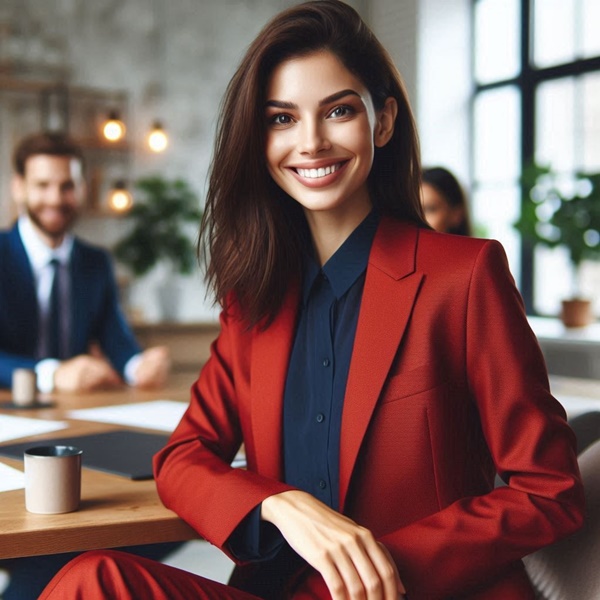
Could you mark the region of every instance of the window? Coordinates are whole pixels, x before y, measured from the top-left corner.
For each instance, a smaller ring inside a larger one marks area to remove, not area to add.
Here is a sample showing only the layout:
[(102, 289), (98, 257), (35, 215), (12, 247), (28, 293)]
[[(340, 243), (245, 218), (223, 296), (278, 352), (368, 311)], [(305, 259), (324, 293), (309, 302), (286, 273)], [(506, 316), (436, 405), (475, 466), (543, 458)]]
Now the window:
[(503, 242), (513, 271), (530, 313), (557, 315), (561, 299), (568, 294), (572, 274), (566, 251), (561, 248), (551, 250), (522, 243), (512, 224), (519, 215), (521, 201), (519, 179), (522, 168), (533, 159), (567, 174), (579, 168), (592, 172), (600, 171), (600, 39), (595, 24), (600, 23), (600, 2), (593, 0), (473, 0), (473, 59), (474, 91), (472, 107), (472, 143), (473, 205), (474, 219), (484, 227), (486, 234)]

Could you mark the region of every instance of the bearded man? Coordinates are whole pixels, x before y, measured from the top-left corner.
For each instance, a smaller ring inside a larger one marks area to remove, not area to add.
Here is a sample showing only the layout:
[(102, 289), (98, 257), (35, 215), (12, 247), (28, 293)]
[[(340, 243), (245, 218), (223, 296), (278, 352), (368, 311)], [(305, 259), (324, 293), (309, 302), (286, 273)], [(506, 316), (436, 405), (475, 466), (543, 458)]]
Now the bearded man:
[[(166, 381), (170, 367), (170, 357), (167, 348), (155, 347), (142, 351), (125, 319), (118, 302), (118, 292), (109, 255), (106, 251), (84, 242), (70, 233), (85, 198), (84, 163), (82, 150), (66, 136), (56, 133), (43, 133), (27, 137), (15, 148), (14, 159), (13, 196), (19, 208), (19, 217), (11, 230), (0, 233), (0, 387), (10, 387), (13, 370), (19, 368), (36, 369), (38, 389), (43, 392), (91, 390), (128, 384), (140, 387), (158, 387)], [(100, 347), (101, 353), (89, 353), (92, 347)]]

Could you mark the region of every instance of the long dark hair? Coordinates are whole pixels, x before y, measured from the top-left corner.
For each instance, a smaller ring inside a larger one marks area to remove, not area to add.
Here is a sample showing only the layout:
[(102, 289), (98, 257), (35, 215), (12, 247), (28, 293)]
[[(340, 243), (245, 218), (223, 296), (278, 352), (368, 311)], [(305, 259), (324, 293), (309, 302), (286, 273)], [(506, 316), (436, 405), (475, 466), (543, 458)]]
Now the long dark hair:
[(446, 200), (451, 207), (462, 207), (463, 211), (463, 217), (460, 223), (456, 226), (451, 228), (447, 233), (469, 236), (473, 235), (469, 214), (467, 200), (463, 189), (454, 175), (448, 170), (442, 167), (431, 167), (423, 169), (422, 178), (423, 182), (430, 185), (443, 195)]
[(301, 273), (303, 253), (309, 238), (308, 227), (300, 205), (281, 190), (270, 177), (265, 160), (266, 129), (265, 106), (268, 80), (275, 67), (288, 59), (322, 50), (331, 52), (369, 89), (376, 111), (382, 109), (387, 98), (394, 97), (399, 105), (393, 138), (384, 146), (376, 149), (368, 184), (371, 200), (379, 213), (425, 225), (419, 194), (420, 176), (419, 146), (413, 117), (400, 76), (389, 55), (355, 10), (340, 0), (317, 0), (295, 6), (274, 17), (263, 29), (248, 49), (225, 94), (218, 124), (205, 211), (201, 226), (199, 250), (207, 261), (207, 276), (219, 302), (226, 308), (227, 299), (232, 292), (250, 325), (259, 322), (268, 325), (279, 309), (288, 286)]

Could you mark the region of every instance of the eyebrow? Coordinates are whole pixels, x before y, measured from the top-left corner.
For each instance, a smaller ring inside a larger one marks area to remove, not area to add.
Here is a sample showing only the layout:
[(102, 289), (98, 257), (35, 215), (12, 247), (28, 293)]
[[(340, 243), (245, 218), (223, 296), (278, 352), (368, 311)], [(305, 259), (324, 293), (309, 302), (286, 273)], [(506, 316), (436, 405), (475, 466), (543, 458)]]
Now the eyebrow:
[[(319, 107), (321, 107), (341, 99), (347, 96), (352, 95), (360, 98), (360, 95), (355, 90), (349, 89), (345, 89), (328, 96), (319, 101)], [(274, 100), (268, 100), (266, 103), (266, 107), (274, 107), (276, 108), (293, 110), (298, 108), (297, 104), (291, 102)]]

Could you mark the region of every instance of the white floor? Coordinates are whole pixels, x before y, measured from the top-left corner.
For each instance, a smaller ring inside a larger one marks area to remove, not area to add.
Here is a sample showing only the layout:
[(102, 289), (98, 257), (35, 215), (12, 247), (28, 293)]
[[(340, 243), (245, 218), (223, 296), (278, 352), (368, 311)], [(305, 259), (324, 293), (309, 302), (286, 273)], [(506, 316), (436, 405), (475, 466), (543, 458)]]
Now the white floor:
[(2, 593), (8, 584), (8, 573), (5, 571), (0, 569), (0, 600), (2, 597)]
[(218, 582), (226, 583), (232, 571), (234, 564), (228, 557), (215, 547), (203, 540), (198, 540), (185, 543), (179, 550), (170, 555), (163, 563), (203, 576)]

